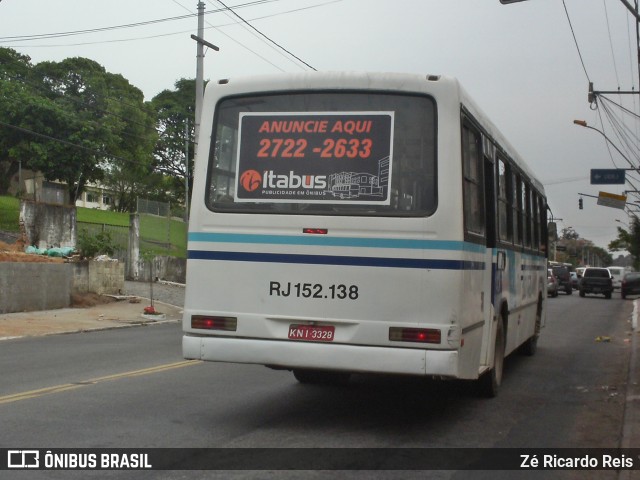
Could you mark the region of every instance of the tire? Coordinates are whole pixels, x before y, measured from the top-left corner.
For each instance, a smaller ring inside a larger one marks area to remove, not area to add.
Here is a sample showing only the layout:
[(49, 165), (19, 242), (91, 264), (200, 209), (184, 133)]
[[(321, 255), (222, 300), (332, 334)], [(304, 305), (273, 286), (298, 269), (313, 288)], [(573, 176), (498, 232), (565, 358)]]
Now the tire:
[(585, 292), (582, 290), (581, 289), (579, 293), (580, 297), (585, 297)]
[(496, 336), (494, 344), (494, 363), (493, 368), (481, 375), (477, 382), (478, 391), (479, 395), (485, 398), (493, 398), (497, 396), (502, 380), (504, 363), (505, 341), (504, 323), (502, 316), (498, 318), (496, 328)]
[(571, 295), (573, 290), (571, 286), (569, 289), (565, 289), (565, 293), (568, 295)]
[(606, 293), (605, 294), (605, 298), (607, 299), (611, 299), (612, 297), (612, 292), (608, 292)]
[(621, 297), (622, 299), (626, 299), (626, 295), (622, 290), (621, 292)]
[(307, 369), (294, 369), (293, 372), (294, 377), (302, 384), (313, 384), (336, 385), (342, 385), (348, 383), (350, 377), (349, 373)]
[(559, 293), (558, 291), (557, 289), (556, 289), (553, 294), (552, 296), (555, 298), (556, 296), (557, 298)]

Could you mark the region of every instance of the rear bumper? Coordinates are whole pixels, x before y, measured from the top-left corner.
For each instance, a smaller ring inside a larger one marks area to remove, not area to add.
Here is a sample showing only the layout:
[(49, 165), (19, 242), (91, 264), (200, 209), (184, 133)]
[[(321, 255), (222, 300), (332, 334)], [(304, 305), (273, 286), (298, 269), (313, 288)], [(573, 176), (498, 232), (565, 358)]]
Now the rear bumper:
[(303, 368), (369, 373), (408, 374), (408, 375), (439, 376), (458, 378), (458, 352), (451, 350), (428, 350), (409, 348), (398, 348), (303, 342), (229, 338), (183, 335), (183, 358), (224, 362), (257, 364), (288, 369)]
[(581, 285), (580, 290), (585, 293), (598, 293), (602, 294), (607, 293), (612, 293), (614, 289), (612, 288), (614, 287), (598, 286), (582, 286)]

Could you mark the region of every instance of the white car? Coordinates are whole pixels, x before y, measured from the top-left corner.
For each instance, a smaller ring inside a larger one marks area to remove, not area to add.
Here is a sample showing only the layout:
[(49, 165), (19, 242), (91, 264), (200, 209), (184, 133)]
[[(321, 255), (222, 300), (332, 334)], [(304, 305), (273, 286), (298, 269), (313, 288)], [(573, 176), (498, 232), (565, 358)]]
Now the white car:
[(627, 270), (625, 267), (618, 267), (610, 266), (612, 267), (607, 267), (611, 274), (613, 279), (613, 284), (614, 290), (619, 290), (621, 287), (621, 283), (624, 276)]

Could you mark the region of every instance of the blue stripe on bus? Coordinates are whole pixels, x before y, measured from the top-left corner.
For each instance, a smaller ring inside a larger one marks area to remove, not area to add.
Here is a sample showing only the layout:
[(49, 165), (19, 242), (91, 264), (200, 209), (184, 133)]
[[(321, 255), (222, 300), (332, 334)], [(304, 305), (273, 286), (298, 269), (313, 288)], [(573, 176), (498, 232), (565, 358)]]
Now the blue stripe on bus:
[(427, 249), (453, 251), (461, 251), (473, 253), (486, 253), (486, 246), (460, 241), (403, 239), (373, 238), (337, 237), (318, 235), (301, 236), (285, 235), (268, 235), (200, 232), (190, 232), (188, 236), (189, 241), (196, 242), (231, 243), (258, 244), (293, 245), (312, 246), (351, 247), (402, 249)]
[(337, 265), (379, 267), (409, 268), (418, 269), (461, 270), (483, 270), (486, 262), (478, 262), (459, 260), (427, 259), (367, 257), (341, 256), (293, 254), (258, 253), (252, 252), (238, 252), (195, 250), (188, 250), (188, 259), (273, 263), (328, 265)]

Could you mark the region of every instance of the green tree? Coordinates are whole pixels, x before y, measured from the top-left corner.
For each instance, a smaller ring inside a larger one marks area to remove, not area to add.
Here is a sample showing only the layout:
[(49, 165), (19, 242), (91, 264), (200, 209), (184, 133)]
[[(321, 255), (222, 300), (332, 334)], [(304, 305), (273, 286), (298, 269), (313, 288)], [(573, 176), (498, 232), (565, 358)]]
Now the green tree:
[(630, 224), (629, 230), (619, 227), (617, 228), (618, 232), (618, 237), (609, 243), (608, 247), (609, 251), (627, 251), (633, 256), (633, 266), (636, 270), (640, 270), (640, 220), (636, 217), (634, 217)]
[(151, 154), (154, 142), (154, 117), (150, 108), (144, 104), (142, 92), (131, 85), (120, 75), (109, 73), (100, 65), (92, 60), (78, 57), (65, 59), (61, 62), (42, 62), (33, 68), (35, 75), (46, 90), (46, 96), (66, 113), (56, 127), (55, 137), (66, 142), (49, 142), (47, 156), (35, 159), (33, 166), (43, 173), (47, 180), (63, 180), (66, 184), (72, 205), (89, 183), (104, 183), (110, 173), (115, 176), (125, 170), (141, 179), (150, 170)]
[(154, 151), (155, 163), (155, 170), (170, 179), (174, 195), (173, 202), (183, 202), (185, 198), (185, 176), (187, 172), (185, 157), (185, 129), (188, 125), (188, 134), (189, 150), (188, 157), (189, 167), (188, 171), (189, 179), (189, 185), (192, 185), (192, 169), (194, 154), (193, 148), (195, 96), (195, 79), (186, 79), (182, 78), (175, 83), (175, 90), (164, 90), (154, 97), (151, 102), (157, 115), (158, 123), (159, 140)]
[(135, 212), (137, 196), (146, 194), (153, 183), (150, 178), (153, 173), (153, 151), (158, 138), (157, 132), (155, 128), (156, 120), (156, 115), (150, 102), (144, 102), (142, 92), (128, 83), (124, 78), (118, 75), (113, 75), (110, 79), (110, 89), (111, 93), (108, 99), (108, 108), (118, 125), (114, 129), (119, 132), (118, 137), (118, 142), (112, 146), (111, 153), (117, 156), (111, 158), (106, 170), (103, 183), (116, 194), (116, 210)]
[[(28, 56), (21, 55), (9, 48), (0, 48), (0, 110), (2, 114), (0, 128), (0, 194), (7, 194), (11, 177), (18, 171), (20, 165), (24, 168), (30, 168), (33, 163), (46, 157), (50, 144), (45, 137), (54, 134), (63, 122), (64, 110), (45, 96), (43, 91), (38, 89), (39, 84), (33, 79), (33, 67)], [(33, 132), (39, 132), (42, 136), (34, 136)]]

